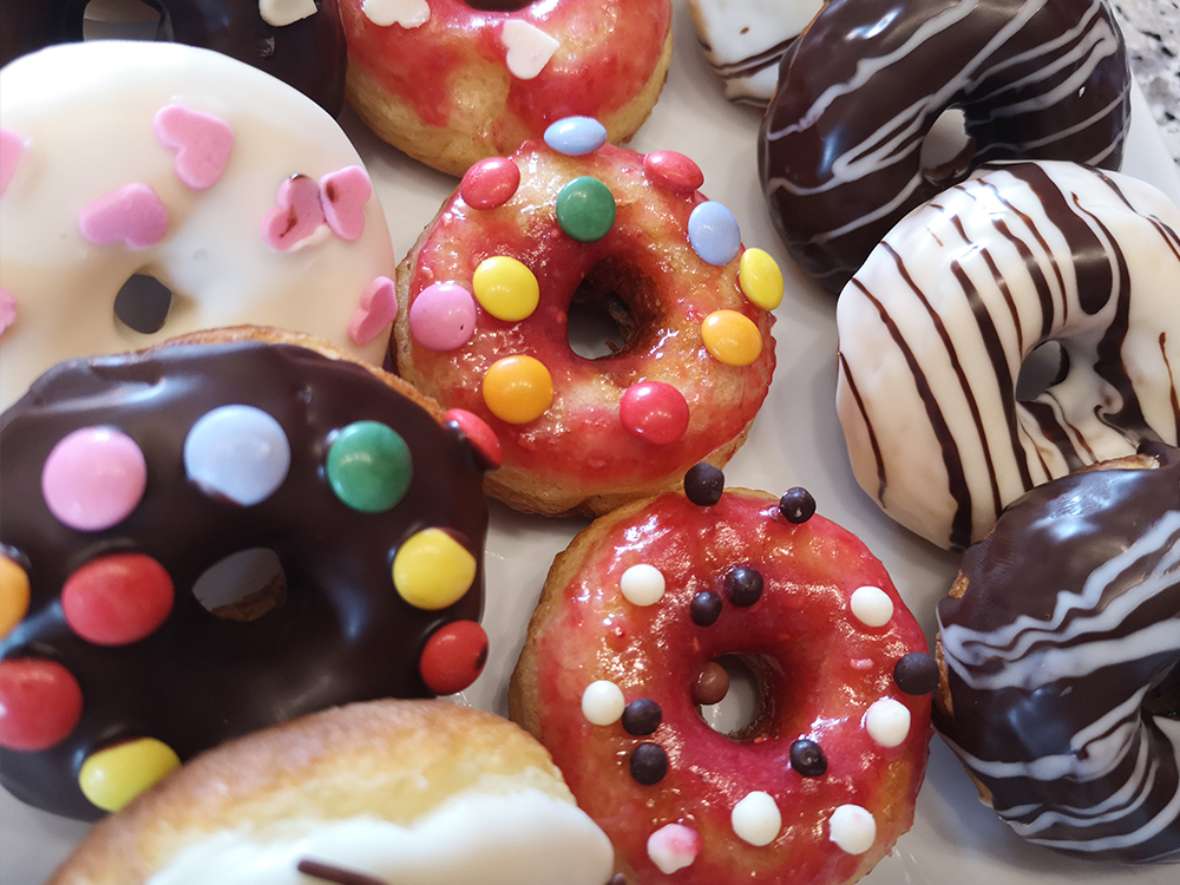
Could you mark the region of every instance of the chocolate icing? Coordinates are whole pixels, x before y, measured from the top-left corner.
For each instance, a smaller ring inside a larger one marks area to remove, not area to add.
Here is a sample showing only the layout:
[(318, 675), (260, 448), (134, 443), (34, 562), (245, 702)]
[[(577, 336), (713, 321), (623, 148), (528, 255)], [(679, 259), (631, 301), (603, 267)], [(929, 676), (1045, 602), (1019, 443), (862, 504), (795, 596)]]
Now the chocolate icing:
[[(999, 520), (992, 535), (966, 552), (960, 576), (966, 593), (939, 603), (940, 645), (946, 666), (943, 700), (935, 720), (972, 773), (990, 791), (995, 809), (1021, 836), (1061, 850), (1134, 862), (1174, 859), (1180, 850), (1177, 759), (1180, 754), (1180, 641), (1175, 630), (1160, 636), (1180, 615), (1180, 450), (1151, 442), (1142, 451), (1158, 461), (1158, 468), (1108, 469), (1078, 473), (1037, 488), (1011, 507)], [(1041, 778), (1025, 767), (1036, 761)]]
[[(478, 619), (482, 605), (482, 566), (470, 591), (449, 609), (431, 613), (411, 607), (395, 592), (389, 568), (399, 543), (417, 530), (436, 525), (452, 532), (481, 560), (487, 517), (479, 467), (467, 442), (355, 363), (332, 360), (301, 347), (248, 342), (173, 346), (143, 354), (67, 362), (47, 372), (0, 420), (0, 540), (28, 562), (33, 597), (27, 619), (0, 642), (0, 660), (31, 657), (58, 661), (76, 676), (84, 696), (83, 720), (64, 742), (44, 752), (0, 751), (0, 782), (21, 801), (80, 819), (99, 816), (79, 790), (76, 773), (88, 754), (112, 742), (140, 736), (159, 738), (185, 759), (223, 740), (332, 705), (374, 698), (429, 696), (416, 668), (423, 642), (436, 627), (454, 619)], [(39, 490), (42, 465), (55, 443), (76, 428), (113, 423), (139, 443), (149, 467), (144, 500), (124, 523), (103, 532), (80, 534), (56, 521)], [(241, 508), (205, 495), (186, 480), (181, 450), (188, 430), (207, 411), (232, 402), (260, 407), (281, 423), (291, 446), (291, 465), (286, 481), (272, 496), (254, 507)], [(170, 619), (146, 640), (127, 646), (105, 649), (80, 640), (65, 623), (57, 596), (64, 582), (81, 564), (113, 551), (141, 551), (167, 567), (177, 592)], [(372, 515), (352, 510), (336, 499), (323, 476), (327, 442), (331, 432), (360, 419), (381, 421), (396, 429), (411, 447), (414, 477), (405, 498), (388, 513)], [(204, 570), (234, 552), (257, 547), (271, 547), (281, 559), (287, 582), (287, 602), (251, 624), (220, 619), (206, 612), (190, 591)]]
[[(337, 0), (316, 0), (319, 12), (284, 27), (274, 28), (261, 17), (257, 0), (142, 0), (163, 15), (159, 38), (218, 51), (261, 69), (301, 91), (334, 116), (342, 109), (347, 55)], [(0, 66), (19, 56), (57, 43), (82, 41), (85, 10), (89, 0), (5, 0), (0, 6)]]
[(1118, 169), (1130, 112), (1128, 66), (1121, 34), (1109, 8), (1100, 0), (982, 0), (974, 4), (953, 0), (831, 0), (783, 57), (778, 90), (763, 120), (759, 143), (760, 172), (774, 222), (795, 259), (826, 288), (837, 294), (885, 233), (904, 215), (954, 181), (932, 180), (923, 175), (920, 153), (924, 137), (943, 111), (957, 106), (965, 113), (967, 133), (976, 148), (970, 162), (956, 165), (957, 180), (985, 162), (1004, 159), (1065, 159)]

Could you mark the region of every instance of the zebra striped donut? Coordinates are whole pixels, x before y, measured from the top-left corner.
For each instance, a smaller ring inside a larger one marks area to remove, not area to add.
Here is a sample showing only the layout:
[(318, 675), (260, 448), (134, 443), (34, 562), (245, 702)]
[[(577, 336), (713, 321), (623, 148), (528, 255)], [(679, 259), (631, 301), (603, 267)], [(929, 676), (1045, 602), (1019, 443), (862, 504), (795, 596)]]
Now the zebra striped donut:
[[(1180, 209), (1154, 187), (1128, 177), (1060, 161), (988, 166), (910, 214), (887, 235), (844, 290), (837, 309), (840, 344), (837, 406), (857, 481), (892, 518), (939, 546), (961, 548), (985, 536), (1006, 505), (1036, 486), (1095, 463), (1132, 454), (1142, 440), (1180, 441)], [(1057, 379), (1034, 399), (1018, 403), (1014, 389), (1023, 362), (1049, 340), (1060, 343), (1062, 359)]]
[(1180, 476), (1180, 450), (1148, 443), (1139, 456), (1067, 477), (1034, 490), (1005, 513), (988, 539), (967, 551), (958, 581), (939, 606), (941, 677), (936, 723), (994, 808), (1015, 832), (1030, 842), (1089, 857), (1133, 862), (1180, 861)]

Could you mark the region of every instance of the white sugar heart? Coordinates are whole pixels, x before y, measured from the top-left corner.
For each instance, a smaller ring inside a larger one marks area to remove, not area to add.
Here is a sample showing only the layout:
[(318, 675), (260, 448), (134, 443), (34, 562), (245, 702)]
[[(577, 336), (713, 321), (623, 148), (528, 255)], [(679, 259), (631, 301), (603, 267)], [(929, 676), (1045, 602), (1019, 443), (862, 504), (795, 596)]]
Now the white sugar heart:
[(317, 13), (318, 9), (314, 0), (259, 0), (259, 12), (263, 20), (274, 27), (284, 27), (311, 16)]
[(506, 64), (513, 77), (523, 80), (529, 80), (538, 76), (548, 63), (560, 45), (559, 41), (528, 22), (512, 18), (502, 25), (501, 39), (507, 51)]
[(430, 8), (428, 0), (364, 0), (362, 7), (363, 14), (376, 25), (386, 27), (396, 24), (408, 29), (419, 28), (430, 19)]

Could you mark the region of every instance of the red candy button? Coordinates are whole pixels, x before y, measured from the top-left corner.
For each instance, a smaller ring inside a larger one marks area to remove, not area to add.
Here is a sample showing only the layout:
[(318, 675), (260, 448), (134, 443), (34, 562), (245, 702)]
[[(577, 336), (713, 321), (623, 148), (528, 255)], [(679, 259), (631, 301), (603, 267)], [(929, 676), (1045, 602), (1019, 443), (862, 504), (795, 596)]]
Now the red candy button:
[(420, 673), (428, 688), (437, 695), (448, 695), (461, 691), (473, 683), (483, 670), (488, 654), (488, 638), (482, 627), (474, 621), (455, 621), (445, 625), (431, 635), (424, 646), (419, 663)]
[(46, 749), (62, 741), (73, 731), (81, 716), (83, 703), (81, 690), (73, 675), (58, 663), (42, 660), (0, 661), (0, 747), (11, 750), (35, 751)]
[(471, 166), (462, 178), (460, 186), (460, 196), (471, 207), (480, 210), (489, 210), (499, 207), (512, 197), (518, 188), (521, 176), (520, 170), (512, 160), (501, 157), (492, 157), (480, 161)]
[(114, 646), (135, 642), (152, 634), (170, 614), (174, 597), (173, 583), (167, 571), (152, 557), (141, 554), (117, 554), (103, 557), (88, 563), (76, 571), (66, 582), (62, 591), (61, 601), (67, 624), (82, 638), (97, 645)]
[(447, 411), (444, 415), (444, 423), (455, 425), (475, 449), (479, 456), (489, 468), (498, 467), (502, 460), (502, 447), (496, 434), (484, 420), (470, 411), (456, 408)]
[(627, 389), (620, 401), (620, 420), (627, 431), (648, 442), (659, 445), (674, 443), (683, 437), (689, 423), (689, 406), (680, 391), (668, 384), (656, 381), (645, 381), (634, 384)]
[(653, 184), (679, 194), (689, 194), (699, 189), (704, 184), (704, 175), (698, 165), (690, 158), (680, 153), (672, 151), (655, 151), (644, 156), (644, 167), (646, 175)]

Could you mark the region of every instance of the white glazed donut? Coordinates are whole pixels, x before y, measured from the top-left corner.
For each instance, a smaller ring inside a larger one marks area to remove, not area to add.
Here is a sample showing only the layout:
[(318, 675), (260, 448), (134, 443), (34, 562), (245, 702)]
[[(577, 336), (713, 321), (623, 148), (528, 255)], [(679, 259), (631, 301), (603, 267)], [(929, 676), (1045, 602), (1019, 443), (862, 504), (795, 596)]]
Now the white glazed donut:
[[(942, 547), (964, 547), (986, 535), (1005, 506), (1035, 486), (1093, 464), (1133, 454), (1143, 439), (1176, 444), (1180, 435), (1180, 209), (1155, 188), (1129, 177), (1061, 161), (991, 165), (906, 216), (888, 235), (844, 289), (837, 306), (840, 346), (838, 408), (857, 481), (893, 519)], [(1023, 363), (1041, 344), (1058, 341), (1064, 354), (1057, 379), (1031, 402), (1016, 402), (1015, 387)]]
[[(0, 408), (10, 403), (47, 367), (69, 357), (133, 349), (194, 330), (246, 322), (266, 324), (314, 334), (360, 359), (380, 361), (396, 300), (392, 286), (393, 252), (384, 217), (356, 151), (332, 118), (302, 94), (263, 72), (216, 52), (168, 43), (97, 41), (53, 47), (17, 60), (0, 71), (0, 389)], [(155, 277), (173, 291), (171, 307), (162, 329), (151, 335), (139, 334), (114, 318), (114, 300), (128, 278), (140, 271)], [(290, 211), (276, 206), (281, 199), (290, 200)], [(293, 217), (294, 229), (279, 238)]]

